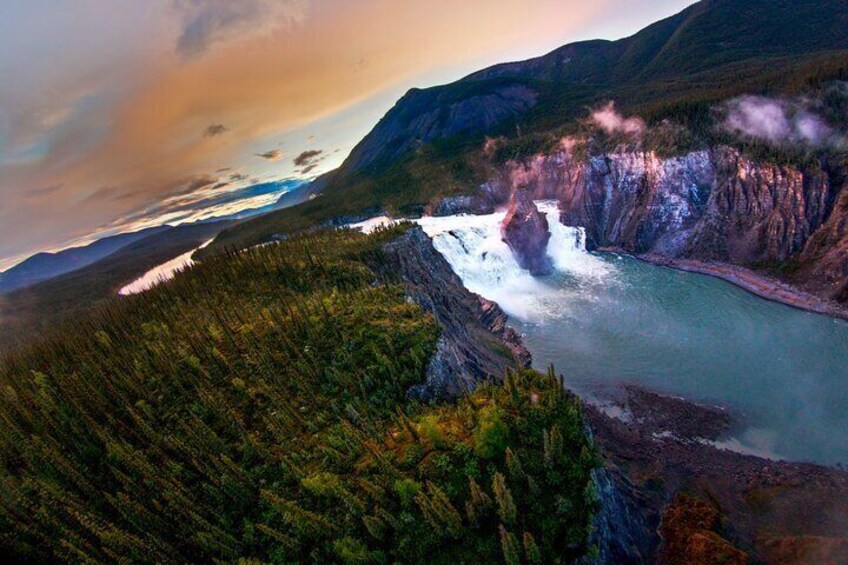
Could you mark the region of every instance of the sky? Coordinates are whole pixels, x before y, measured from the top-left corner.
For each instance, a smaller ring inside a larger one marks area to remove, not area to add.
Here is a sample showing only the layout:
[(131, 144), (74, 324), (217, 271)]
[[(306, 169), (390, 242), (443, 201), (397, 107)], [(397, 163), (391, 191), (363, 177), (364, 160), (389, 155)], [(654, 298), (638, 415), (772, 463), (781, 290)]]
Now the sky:
[(691, 0), (3, 0), (0, 4), (0, 202), (0, 271), (38, 251), (56, 250), (107, 235), (160, 223), (198, 219), (202, 203), (225, 201), (227, 213), (244, 206), (269, 204), (275, 196), (250, 190), (250, 185), (287, 179), (308, 179), (337, 167), (355, 145), (407, 89), (447, 83), (488, 65), (537, 56), (572, 41), (597, 38), (618, 39), (683, 9)]

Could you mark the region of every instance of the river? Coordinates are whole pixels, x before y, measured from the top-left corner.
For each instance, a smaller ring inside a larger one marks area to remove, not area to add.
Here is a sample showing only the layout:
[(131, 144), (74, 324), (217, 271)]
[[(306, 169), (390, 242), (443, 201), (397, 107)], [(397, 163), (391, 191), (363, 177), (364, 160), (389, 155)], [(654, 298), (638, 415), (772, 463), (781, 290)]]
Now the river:
[(633, 383), (655, 391), (729, 408), (741, 424), (725, 445), (770, 457), (827, 464), (848, 463), (848, 322), (806, 312), (761, 299), (719, 279), (648, 264), (623, 255), (586, 253), (581, 230), (559, 225), (553, 203), (539, 203), (547, 214), (552, 233), (548, 251), (558, 271), (553, 276), (534, 278), (518, 267), (498, 230), (503, 214), (425, 218), (419, 221), (468, 288), (499, 303), (523, 336), (538, 369), (553, 363), (572, 389), (583, 396), (592, 397), (609, 384)]

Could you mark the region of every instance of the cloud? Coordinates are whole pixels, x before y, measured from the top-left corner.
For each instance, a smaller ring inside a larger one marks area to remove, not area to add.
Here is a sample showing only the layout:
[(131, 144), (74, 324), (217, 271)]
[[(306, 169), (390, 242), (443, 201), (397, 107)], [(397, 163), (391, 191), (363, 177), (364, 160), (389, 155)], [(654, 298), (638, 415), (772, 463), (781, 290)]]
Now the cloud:
[[(224, 165), (261, 168), (269, 162), (248, 156), (277, 146), (261, 140), (304, 141), (300, 149), (342, 146), (347, 153), (409, 87), (451, 80), (500, 59), (497, 53), (536, 54), (554, 42), (608, 28), (607, 10), (614, 1), (620, 19), (634, 32), (638, 24), (624, 13), (646, 23), (672, 13), (667, 2), (635, 3), (624, 0), (601, 0), (589, 3), (569, 0), (569, 18), (550, 18), (551, 11), (562, 10), (563, 0), (530, 0), (524, 3), (476, 0), (419, 2), (363, 0), (356, 2), (302, 2), (304, 20), (272, 18), (215, 26), (207, 33), (195, 32), (200, 50), (190, 57), (189, 25), (210, 9), (239, 10), (256, 0), (109, 2), (91, 0), (79, 2), (53, 2), (47, 11), (37, 2), (22, 2), (0, 36), (0, 60), (15, 79), (0, 82), (0, 200), (0, 264), (25, 252), (57, 249), (170, 195), (177, 181), (199, 171), (213, 171)], [(101, 186), (119, 186), (125, 188), (128, 199), (80, 206), (80, 197)], [(26, 198), (27, 189), (61, 184), (63, 188), (43, 198)], [(215, 140), (202, 138), (206, 126), (224, 123), (230, 130)], [(293, 153), (279, 162), (280, 174), (294, 174)], [(76, 56), (57, 64), (56, 53), (72, 53)], [(306, 145), (305, 135), (316, 134), (319, 141)], [(364, 58), (370, 64), (354, 69), (356, 62)], [(182, 36), (184, 48), (178, 52), (175, 47)], [(205, 21), (221, 21), (214, 14)], [(331, 156), (318, 169), (330, 165)]]
[(203, 53), (214, 43), (225, 42), (247, 35), (266, 34), (277, 28), (302, 21), (308, 6), (307, 0), (174, 0), (174, 4), (181, 21), (181, 28), (176, 47), (179, 54), (188, 58), (197, 56)]
[(764, 140), (775, 144), (786, 143), (803, 143), (814, 146), (836, 145), (842, 143), (842, 138), (818, 115), (809, 108), (809, 104), (805, 99), (787, 100), (758, 96), (743, 96), (731, 100), (724, 105), (725, 119), (723, 124), (725, 129), (730, 132)]
[(327, 155), (323, 150), (306, 150), (293, 159), (295, 166), (299, 168), (296, 172), (301, 175), (306, 175), (317, 169), (321, 161), (325, 159)]
[(222, 124), (211, 124), (205, 129), (204, 133), (204, 137), (210, 138), (218, 136), (223, 134), (228, 131), (228, 128)]
[(56, 192), (63, 188), (64, 184), (56, 184), (44, 187), (30, 190), (27, 195), (27, 198), (32, 198), (49, 195)]
[(611, 101), (601, 108), (592, 112), (590, 119), (593, 123), (602, 129), (608, 134), (612, 135), (618, 133), (622, 133), (630, 135), (641, 135), (644, 131), (646, 126), (643, 120), (638, 117), (632, 117), (626, 118), (616, 111), (614, 102)]
[(189, 194), (206, 187), (215, 184), (218, 180), (218, 179), (209, 175), (201, 175), (188, 181), (176, 194)]
[(323, 154), (323, 150), (306, 150), (301, 153), (295, 157), (293, 161), (296, 166), (301, 167), (310, 165), (320, 161), (319, 157)]
[(273, 150), (270, 150), (264, 153), (254, 155), (262, 158), (273, 161), (277, 161), (282, 158), (284, 154), (282, 150), (277, 149)]
[(121, 200), (122, 198), (126, 198), (126, 194), (121, 191), (120, 187), (113, 185), (109, 185), (98, 188), (86, 196), (82, 200), (83, 204), (88, 204), (107, 201)]

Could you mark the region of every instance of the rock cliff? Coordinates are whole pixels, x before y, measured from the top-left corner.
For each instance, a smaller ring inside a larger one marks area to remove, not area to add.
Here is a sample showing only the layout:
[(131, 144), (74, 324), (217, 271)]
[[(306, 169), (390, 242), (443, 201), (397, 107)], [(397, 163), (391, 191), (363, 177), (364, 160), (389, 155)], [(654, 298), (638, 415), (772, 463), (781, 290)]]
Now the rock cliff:
[(667, 258), (725, 262), (755, 268), (778, 267), (791, 282), (822, 297), (843, 302), (848, 301), (848, 192), (845, 179), (839, 170), (825, 165), (803, 169), (756, 161), (731, 148), (722, 146), (667, 159), (650, 152), (619, 152), (582, 159), (575, 156), (569, 144), (551, 155), (539, 155), (522, 162), (507, 162), (482, 189), (482, 193), (502, 204), (519, 188), (535, 197), (558, 200), (563, 224), (586, 228), (588, 248), (614, 247), (636, 254), (650, 254)]
[(532, 195), (527, 190), (517, 189), (512, 195), (507, 213), (501, 225), (501, 232), (503, 240), (507, 243), (520, 266), (534, 275), (542, 275), (549, 274), (552, 270), (552, 263), (547, 254), (547, 246), (551, 236), (546, 216), (540, 212), (533, 201)]
[(502, 379), (507, 368), (513, 368), (517, 365), (530, 366), (530, 356), (517, 333), (507, 325), (507, 317), (496, 304), (468, 291), (443, 257), (434, 248), (430, 239), (419, 226), (408, 230), (404, 235), (385, 246), (381, 260), (374, 263), (375, 271), (391, 282), (400, 279), (410, 299), (418, 304), (438, 321), (442, 329), (437, 351), (430, 363), (426, 383), (411, 388), (410, 395), (424, 401), (435, 399), (456, 397), (466, 390), (472, 390), (482, 381)]

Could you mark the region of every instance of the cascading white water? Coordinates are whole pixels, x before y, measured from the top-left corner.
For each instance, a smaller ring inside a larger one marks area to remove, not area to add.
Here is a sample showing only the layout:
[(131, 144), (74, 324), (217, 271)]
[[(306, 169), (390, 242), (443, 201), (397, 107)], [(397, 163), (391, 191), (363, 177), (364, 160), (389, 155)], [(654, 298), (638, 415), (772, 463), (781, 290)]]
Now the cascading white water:
[[(489, 215), (463, 215), (443, 217), (426, 217), (416, 221), (433, 240), (435, 248), (444, 256), (469, 290), (496, 302), (509, 314), (529, 322), (541, 322), (567, 314), (571, 296), (580, 291), (580, 287), (565, 290), (562, 285), (552, 284), (548, 277), (534, 277), (519, 266), (507, 244), (502, 239), (500, 227), (506, 213), (500, 212)], [(559, 222), (556, 201), (539, 201), (536, 206), (547, 216), (551, 237), (548, 246), (548, 252), (558, 273), (588, 282), (606, 278), (615, 270), (612, 265), (586, 252), (584, 229), (564, 226)]]

